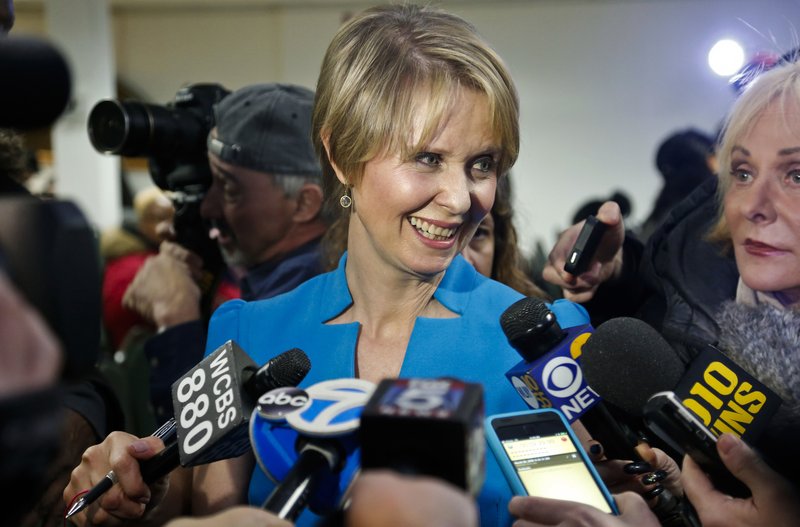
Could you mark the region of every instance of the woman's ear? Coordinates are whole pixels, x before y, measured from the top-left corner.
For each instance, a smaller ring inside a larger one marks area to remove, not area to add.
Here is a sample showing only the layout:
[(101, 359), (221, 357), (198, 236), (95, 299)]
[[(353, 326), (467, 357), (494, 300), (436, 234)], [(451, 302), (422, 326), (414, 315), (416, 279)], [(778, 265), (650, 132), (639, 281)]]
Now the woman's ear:
[(324, 201), (322, 188), (319, 185), (311, 183), (306, 183), (300, 189), (297, 194), (295, 210), (293, 214), (293, 220), (298, 223), (302, 223), (314, 221), (320, 216)]
[(343, 185), (348, 186), (348, 183), (346, 178), (333, 159), (332, 159), (330, 151), (330, 133), (322, 132), (321, 134), (321, 138), (325, 151), (325, 153), (329, 163), (333, 169), (335, 173), (337, 178)]

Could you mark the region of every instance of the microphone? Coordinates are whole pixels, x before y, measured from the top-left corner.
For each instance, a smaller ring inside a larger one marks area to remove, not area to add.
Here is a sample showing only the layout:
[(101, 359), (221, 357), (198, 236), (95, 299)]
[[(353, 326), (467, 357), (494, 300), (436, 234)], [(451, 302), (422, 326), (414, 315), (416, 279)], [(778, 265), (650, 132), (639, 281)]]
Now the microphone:
[(751, 444), (757, 441), (782, 403), (781, 397), (713, 346), (707, 345), (692, 362), (683, 378), (675, 386), (674, 391), (684, 406), (694, 413), (716, 437), (725, 432), (737, 435)]
[(583, 361), (583, 346), (594, 339), (592, 326), (587, 322), (563, 329), (558, 322), (556, 316), (540, 298), (526, 297), (511, 305), (501, 316), (500, 324), (511, 345), (519, 352), (523, 360), (506, 373), (507, 377), (530, 407), (535, 409), (552, 407), (561, 411), (570, 422), (580, 419), (593, 438), (601, 442), (608, 457), (615, 459), (640, 459), (635, 450), (637, 437), (629, 428), (621, 426), (603, 403), (591, 383), (587, 384), (579, 358)]
[(294, 521), (307, 506), (315, 514), (324, 514), (334, 511), (358, 469), (360, 456), (357, 447), (357, 431), (362, 410), (375, 389), (374, 383), (361, 379), (334, 379), (314, 384), (305, 391), (269, 393), (262, 396), (250, 422), (250, 434), (253, 450), (259, 465), (268, 477), (277, 484), (264, 503), (263, 508), (284, 519)]
[[(276, 356), (259, 368), (247, 354), (233, 341), (229, 340), (201, 361), (173, 384), (173, 403), (176, 417), (170, 420), (153, 434), (165, 439), (165, 448), (153, 457), (139, 462), (142, 478), (149, 485), (180, 466), (188, 467), (240, 456), (249, 450), (248, 422), (256, 400), (263, 392), (284, 386), (296, 386), (310, 370), (310, 360), (302, 350), (294, 348)], [(116, 482), (116, 475), (111, 471), (106, 477), (77, 502), (67, 513), (66, 518), (78, 513), (94, 501)], [(164, 430), (170, 428), (168, 437), (162, 436)]]
[[(620, 317), (601, 323), (584, 346), (581, 362), (585, 377), (589, 383), (610, 407), (641, 419), (646, 402), (654, 393), (671, 389), (678, 381), (685, 367), (675, 351), (654, 328), (641, 320), (627, 317)], [(663, 525), (698, 527), (699, 522), (694, 511), (689, 503), (664, 490), (659, 496), (653, 510)], [(630, 427), (625, 424), (616, 429), (615, 434), (622, 430), (622, 440), (631, 439)], [(635, 459), (640, 459), (635, 450), (631, 448)]]
[(580, 355), (581, 346), (591, 334), (592, 329), (588, 313), (579, 305), (566, 300), (558, 300), (552, 304), (552, 310), (540, 298), (528, 297), (520, 300), (508, 307), (501, 316), (500, 324), (509, 342), (520, 354), (523, 360), (508, 371), (506, 376), (530, 408), (558, 407), (571, 423), (578, 418), (584, 410), (596, 401), (596, 395), (586, 386), (576, 360)]
[(483, 424), (484, 413), (483, 390), (481, 384), (464, 382), (454, 379), (386, 379), (381, 381), (362, 412), (359, 433), (361, 444), (361, 468), (387, 468), (403, 473), (428, 475), (451, 483), (476, 496), (480, 490), (485, 477), (485, 444)]
[[(746, 437), (757, 437), (780, 404), (780, 398), (715, 348), (709, 346), (700, 353), (684, 374), (684, 364), (675, 351), (654, 328), (638, 319), (621, 317), (609, 320), (599, 326), (584, 348), (583, 368), (587, 379), (603, 398), (631, 415), (642, 417), (650, 429), (669, 447), (680, 454), (687, 452), (713, 476), (715, 486), (735, 496), (746, 496), (749, 492), (717, 461), (715, 445), (710, 445), (704, 451), (692, 445), (707, 443), (702, 429), (692, 430), (688, 439), (682, 427), (668, 428), (663, 425), (663, 419), (653, 419), (654, 414), (645, 415), (646, 410), (654, 410), (653, 394), (674, 393), (682, 408), (667, 409), (677, 417), (691, 411), (714, 436), (729, 432)], [(706, 414), (697, 411), (698, 400), (705, 404), (709, 400), (717, 402), (710, 410), (718, 412), (714, 421)], [(689, 418), (679, 418), (673, 422), (688, 427)], [(617, 382), (621, 378), (627, 379), (624, 383)]]
[(0, 101), (3, 101), (0, 113), (0, 127), (19, 129), (31, 129), (50, 125), (62, 114), (68, 103), (71, 93), (71, 74), (64, 56), (51, 44), (39, 38), (15, 36), (0, 38), (0, 69), (3, 73), (3, 81), (0, 85)]
[(633, 416), (641, 417), (646, 401), (656, 392), (672, 390), (684, 373), (684, 364), (675, 351), (653, 327), (639, 319), (627, 317), (618, 317), (600, 324), (583, 348), (581, 367), (588, 383), (608, 403)]

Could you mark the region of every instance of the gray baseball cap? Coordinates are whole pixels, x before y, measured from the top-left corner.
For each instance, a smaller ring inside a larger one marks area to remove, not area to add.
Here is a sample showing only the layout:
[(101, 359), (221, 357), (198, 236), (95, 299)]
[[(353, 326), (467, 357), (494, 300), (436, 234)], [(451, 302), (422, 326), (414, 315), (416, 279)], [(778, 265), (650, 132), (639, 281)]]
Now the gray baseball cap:
[(210, 152), (216, 155), (224, 162), (272, 174), (287, 175), (321, 175), (321, 169), (311, 141), (311, 125), (314, 94), (311, 90), (295, 85), (270, 83), (247, 86), (228, 95), (214, 107), (217, 133), (215, 138), (209, 136), (207, 145)]

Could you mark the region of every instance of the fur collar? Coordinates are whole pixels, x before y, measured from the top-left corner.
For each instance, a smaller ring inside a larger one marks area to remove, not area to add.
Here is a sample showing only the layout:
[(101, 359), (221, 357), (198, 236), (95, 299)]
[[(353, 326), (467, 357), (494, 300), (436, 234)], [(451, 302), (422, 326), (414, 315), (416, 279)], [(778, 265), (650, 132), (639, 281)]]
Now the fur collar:
[(783, 403), (773, 420), (773, 424), (781, 427), (787, 425), (795, 428), (800, 426), (800, 311), (780, 309), (768, 304), (746, 305), (727, 301), (723, 306), (718, 318), (720, 331), (719, 338), (720, 346), (735, 363), (755, 376), (774, 391), (783, 399)]

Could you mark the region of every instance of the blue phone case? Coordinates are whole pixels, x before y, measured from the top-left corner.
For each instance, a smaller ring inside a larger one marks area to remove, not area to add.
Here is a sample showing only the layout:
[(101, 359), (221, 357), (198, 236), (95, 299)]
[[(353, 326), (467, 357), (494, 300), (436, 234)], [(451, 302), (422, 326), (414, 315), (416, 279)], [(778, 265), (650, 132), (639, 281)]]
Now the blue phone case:
[(527, 492), (493, 427), (492, 422), (497, 419), (501, 418), (548, 413), (555, 414), (563, 424), (566, 431), (575, 445), (578, 452), (615, 516), (620, 514), (613, 497), (600, 477), (591, 461), (563, 415), (560, 411), (550, 408), (542, 408), (534, 410), (529, 410), (488, 416), (485, 420), (485, 429), (487, 441), (511, 488), (514, 495), (527, 496)]

